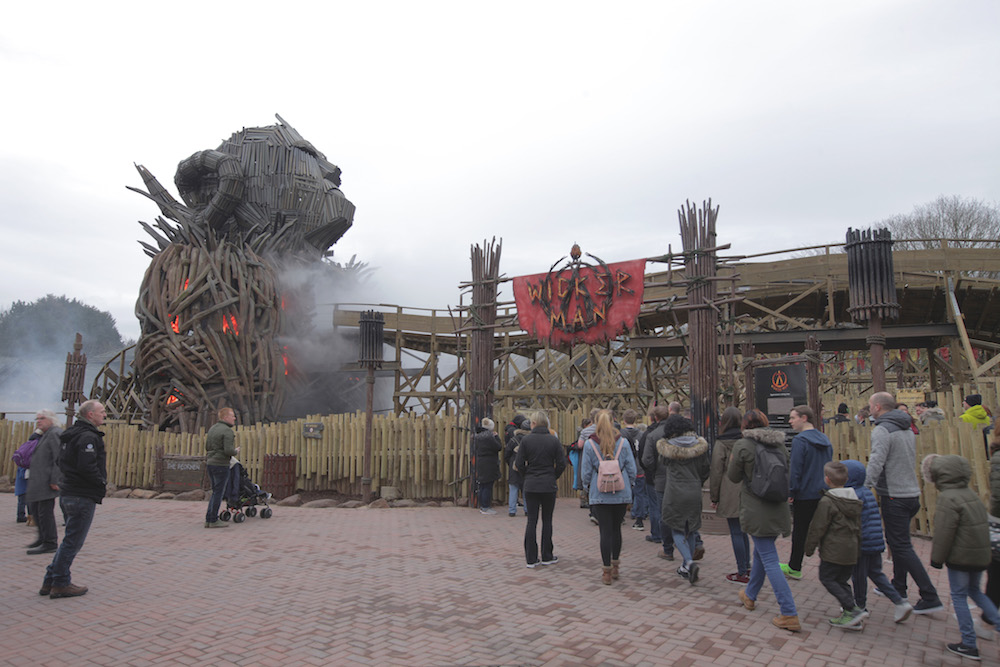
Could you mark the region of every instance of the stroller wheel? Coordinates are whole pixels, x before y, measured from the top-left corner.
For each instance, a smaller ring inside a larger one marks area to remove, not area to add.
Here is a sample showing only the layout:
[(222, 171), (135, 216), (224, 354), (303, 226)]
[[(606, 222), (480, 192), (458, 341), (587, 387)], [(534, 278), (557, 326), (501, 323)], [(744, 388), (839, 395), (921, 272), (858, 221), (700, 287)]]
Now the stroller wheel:
[(253, 506), (251, 506), (246, 509), (246, 515), (251, 518), (257, 515), (257, 508)]
[(265, 508), (261, 510), (260, 515), (262, 519), (266, 519), (271, 517), (272, 515), (272, 510), (269, 508)]
[(232, 516), (230, 511), (229, 510), (225, 510), (221, 512), (219, 516), (220, 520), (225, 521), (229, 521), (231, 517)]
[(241, 523), (245, 521), (246, 517), (243, 513), (236, 513), (233, 517), (233, 521), (236, 523)]

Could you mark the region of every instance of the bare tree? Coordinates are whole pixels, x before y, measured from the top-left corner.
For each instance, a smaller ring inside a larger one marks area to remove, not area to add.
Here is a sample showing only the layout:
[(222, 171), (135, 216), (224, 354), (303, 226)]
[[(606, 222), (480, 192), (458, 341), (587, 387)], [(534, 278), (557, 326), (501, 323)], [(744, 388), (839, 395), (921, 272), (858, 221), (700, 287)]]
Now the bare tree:
[(892, 216), (874, 224), (875, 227), (888, 227), (892, 233), (893, 239), (898, 249), (917, 249), (938, 247), (938, 239), (954, 240), (953, 245), (963, 247), (995, 247), (1000, 240), (1000, 207), (995, 203), (989, 203), (976, 199), (952, 195), (939, 197), (932, 202), (914, 207), (911, 213)]

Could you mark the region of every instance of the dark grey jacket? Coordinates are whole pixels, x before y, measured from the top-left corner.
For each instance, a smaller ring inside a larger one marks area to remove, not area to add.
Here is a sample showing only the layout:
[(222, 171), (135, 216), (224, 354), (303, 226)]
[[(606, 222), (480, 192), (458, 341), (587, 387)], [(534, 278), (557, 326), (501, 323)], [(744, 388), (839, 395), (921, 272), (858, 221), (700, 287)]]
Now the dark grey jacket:
[(59, 496), (59, 489), (51, 489), (51, 485), (58, 485), (61, 480), (61, 474), (57, 462), (61, 446), (59, 437), (63, 431), (60, 427), (52, 426), (42, 434), (31, 458), (30, 471), (25, 499), (29, 502), (37, 502), (55, 498)]

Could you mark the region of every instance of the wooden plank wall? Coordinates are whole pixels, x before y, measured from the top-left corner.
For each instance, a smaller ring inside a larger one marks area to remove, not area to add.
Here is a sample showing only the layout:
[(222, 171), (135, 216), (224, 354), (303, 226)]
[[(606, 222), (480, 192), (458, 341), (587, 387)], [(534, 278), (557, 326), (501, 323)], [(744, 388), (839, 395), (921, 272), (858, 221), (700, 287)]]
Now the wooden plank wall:
[[(373, 489), (384, 485), (398, 487), (403, 497), (416, 498), (468, 497), (469, 434), (461, 425), (468, 424), (466, 416), (446, 415), (375, 415), (373, 422)], [(297, 456), (296, 488), (307, 491), (335, 490), (347, 494), (360, 494), (364, 439), (364, 414), (358, 413), (314, 416), (285, 423), (236, 427), (240, 458), (254, 481), (262, 481), (265, 455), (290, 454)], [(136, 426), (112, 423), (105, 424), (109, 481), (119, 487), (151, 488), (154, 482), (156, 445), (162, 445), (165, 453), (188, 456), (204, 455), (204, 433), (178, 434), (139, 430)], [(918, 460), (930, 452), (960, 454), (970, 460), (975, 474), (972, 485), (986, 502), (989, 496), (989, 465), (981, 430), (958, 420), (963, 395), (973, 392), (971, 387), (958, 387), (937, 396), (949, 419), (939, 425), (923, 427), (918, 438)], [(854, 458), (867, 464), (870, 447), (870, 428), (851, 424), (827, 425), (837, 458)], [(15, 468), (10, 456), (32, 432), (33, 422), (0, 420), (0, 473), (13, 480)], [(549, 414), (552, 425), (565, 445), (575, 440), (584, 410)], [(924, 488), (922, 509), (915, 520), (915, 533), (930, 534), (936, 490)], [(994, 410), (1000, 407), (1000, 395), (996, 384), (981, 383), (976, 391), (983, 394), (985, 404)], [(307, 439), (302, 435), (304, 422), (323, 424), (321, 439)], [(559, 481), (559, 496), (573, 497), (571, 467)], [(503, 466), (504, 477), (495, 485), (494, 498), (498, 501), (507, 497), (506, 470)], [(513, 415), (495, 415), (500, 432)], [(856, 407), (861, 399), (840, 396)]]

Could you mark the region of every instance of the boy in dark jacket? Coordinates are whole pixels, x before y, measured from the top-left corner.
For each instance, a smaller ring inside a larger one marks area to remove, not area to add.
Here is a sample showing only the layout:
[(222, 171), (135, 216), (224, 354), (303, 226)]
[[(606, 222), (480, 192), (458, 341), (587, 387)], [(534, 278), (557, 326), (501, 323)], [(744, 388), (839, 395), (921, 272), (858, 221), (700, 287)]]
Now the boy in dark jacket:
[(860, 630), (869, 613), (856, 604), (849, 582), (859, 557), (862, 503), (853, 489), (844, 487), (848, 477), (847, 467), (841, 462), (828, 462), (823, 466), (824, 480), (829, 489), (823, 492), (808, 531), (805, 546), (805, 554), (811, 556), (818, 546), (820, 554), (819, 580), (840, 603), (842, 612), (840, 616), (828, 620), (835, 627)]
[(922, 461), (921, 468), (925, 481), (935, 484), (939, 492), (934, 518), (934, 531), (931, 556), (931, 566), (939, 569), (947, 565), (952, 600), (962, 639), (960, 643), (946, 644), (949, 652), (979, 660), (974, 623), (967, 600), (971, 598), (982, 610), (984, 619), (1000, 632), (1000, 616), (995, 605), (981, 589), (981, 575), (992, 559), (987, 510), (977, 494), (968, 487), (972, 472), (970, 462), (962, 456), (931, 454)]
[(853, 489), (863, 504), (861, 515), (861, 552), (853, 573), (854, 600), (859, 608), (867, 610), (867, 581), (870, 579), (879, 591), (895, 605), (894, 621), (899, 624), (909, 618), (913, 610), (913, 606), (897, 592), (882, 569), (882, 553), (885, 549), (882, 528), (882, 522), (878, 504), (871, 490), (864, 486), (866, 475), (866, 466), (858, 460), (843, 460), (848, 472), (848, 479), (846, 486)]

